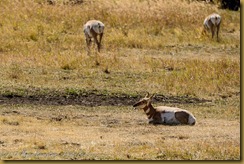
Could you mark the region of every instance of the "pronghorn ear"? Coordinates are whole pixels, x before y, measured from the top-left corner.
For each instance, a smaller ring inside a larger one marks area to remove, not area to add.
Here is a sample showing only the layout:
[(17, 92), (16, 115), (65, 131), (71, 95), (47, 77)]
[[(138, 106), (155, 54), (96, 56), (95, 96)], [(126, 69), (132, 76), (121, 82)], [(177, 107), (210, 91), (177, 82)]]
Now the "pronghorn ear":
[(149, 93), (148, 91), (145, 96), (145, 98), (148, 98), (150, 94)]

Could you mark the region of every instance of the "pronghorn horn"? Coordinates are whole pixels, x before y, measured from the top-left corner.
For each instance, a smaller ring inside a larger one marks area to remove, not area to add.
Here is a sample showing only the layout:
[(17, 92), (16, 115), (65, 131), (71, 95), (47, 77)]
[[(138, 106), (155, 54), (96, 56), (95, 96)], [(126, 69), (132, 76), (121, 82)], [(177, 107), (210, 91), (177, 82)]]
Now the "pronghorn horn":
[(151, 100), (155, 95), (155, 93), (151, 95), (150, 98)]
[(147, 105), (148, 107), (151, 103), (152, 99), (153, 98), (155, 94), (152, 94), (149, 98), (149, 100), (147, 101)]

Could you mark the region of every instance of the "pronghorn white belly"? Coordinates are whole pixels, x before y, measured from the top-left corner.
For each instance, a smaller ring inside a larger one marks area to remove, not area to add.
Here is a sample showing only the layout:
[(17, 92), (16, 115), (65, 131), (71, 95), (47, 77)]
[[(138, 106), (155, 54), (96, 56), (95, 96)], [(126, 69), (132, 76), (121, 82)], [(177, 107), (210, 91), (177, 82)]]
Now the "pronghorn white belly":
[(215, 14), (211, 15), (210, 18), (211, 22), (215, 25), (218, 25), (220, 23), (221, 19), (221, 17), (219, 15)]
[(191, 125), (191, 124), (195, 124), (196, 120), (194, 116), (189, 112), (183, 109), (178, 108), (174, 107), (161, 106), (157, 106), (159, 107), (156, 107), (157, 111), (160, 111), (161, 113), (162, 122), (164, 122), (166, 124), (179, 124), (181, 123), (176, 117), (175, 113), (178, 112), (183, 112), (187, 113), (187, 118), (188, 116), (187, 121), (188, 119), (187, 123)]
[(161, 113), (161, 117), (163, 121), (163, 123), (168, 124), (179, 124), (180, 123), (175, 117), (175, 112), (173, 111), (166, 111), (168, 112)]
[(209, 20), (210, 20), (213, 25), (218, 26), (216, 25), (220, 24), (221, 20), (221, 16), (220, 16), (217, 14), (213, 14), (209, 16), (210, 17), (205, 18), (204, 23), (205, 27), (206, 25), (209, 30), (211, 27), (209, 23), (210, 23)]

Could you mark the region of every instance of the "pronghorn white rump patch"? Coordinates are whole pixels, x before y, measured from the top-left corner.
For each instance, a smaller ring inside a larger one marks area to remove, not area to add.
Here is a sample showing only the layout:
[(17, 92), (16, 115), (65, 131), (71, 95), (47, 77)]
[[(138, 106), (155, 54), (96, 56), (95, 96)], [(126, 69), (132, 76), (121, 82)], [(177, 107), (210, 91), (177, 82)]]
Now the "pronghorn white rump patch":
[(205, 18), (204, 22), (204, 26), (209, 28), (208, 29), (212, 28), (211, 27), (210, 23), (211, 23), (215, 26), (218, 26), (216, 25), (220, 24), (221, 20), (221, 16), (215, 13), (212, 14)]
[(191, 114), (190, 116), (189, 114), (188, 123), (188, 124), (193, 125), (196, 123), (196, 118)]
[(101, 21), (95, 20), (91, 20), (89, 21), (85, 24), (83, 29), (85, 34), (86, 34), (90, 37), (92, 37), (91, 30), (94, 30), (95, 33), (99, 34), (103, 33), (105, 25), (104, 27), (104, 25)]

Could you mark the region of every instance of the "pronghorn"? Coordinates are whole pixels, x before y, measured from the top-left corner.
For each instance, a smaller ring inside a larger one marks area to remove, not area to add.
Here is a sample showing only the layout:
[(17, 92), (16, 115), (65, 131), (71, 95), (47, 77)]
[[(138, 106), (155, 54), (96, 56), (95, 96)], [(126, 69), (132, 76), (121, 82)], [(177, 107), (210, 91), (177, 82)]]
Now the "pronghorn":
[(221, 16), (215, 13), (214, 13), (210, 15), (205, 18), (203, 25), (204, 26), (203, 29), (202, 34), (205, 34), (207, 30), (208, 31), (211, 31), (212, 35), (212, 39), (214, 37), (216, 29), (217, 27), (217, 41), (219, 41), (218, 34), (219, 36), (219, 32), (221, 21)]
[(158, 124), (173, 125), (184, 124), (195, 125), (196, 121), (196, 119), (193, 115), (193, 114), (186, 110), (174, 107), (160, 106), (154, 108), (151, 103), (154, 94), (150, 96), (148, 92), (147, 95), (132, 106), (136, 109), (143, 109), (147, 116), (149, 121), (149, 124)]
[[(97, 45), (98, 51), (99, 52), (100, 52), (101, 44), (102, 39), (105, 25), (100, 21), (96, 20), (91, 20), (87, 22), (84, 26), (83, 30), (85, 35), (87, 47), (88, 49), (88, 55), (90, 51), (90, 47), (92, 40), (91, 41), (92, 37)], [(99, 42), (97, 38), (97, 37), (99, 34)]]

